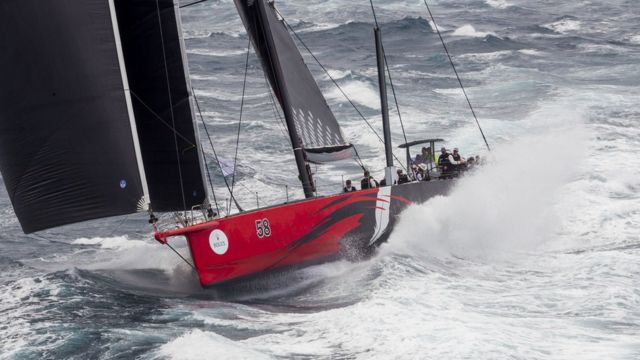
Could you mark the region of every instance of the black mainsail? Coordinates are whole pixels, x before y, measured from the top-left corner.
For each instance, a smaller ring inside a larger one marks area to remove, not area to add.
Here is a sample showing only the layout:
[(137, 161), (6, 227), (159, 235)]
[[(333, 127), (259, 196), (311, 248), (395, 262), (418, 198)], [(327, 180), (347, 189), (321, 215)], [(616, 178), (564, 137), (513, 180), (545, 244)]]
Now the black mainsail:
[(272, 88), (285, 114), (295, 151), (298, 144), (302, 149), (308, 162), (321, 163), (345, 159), (354, 156), (353, 146), (345, 140), (339, 125), (289, 33), (284, 23), (280, 19), (272, 1), (264, 0), (234, 0), (239, 13), (261, 61)]
[[(62, 225), (145, 210), (149, 204), (158, 211), (187, 209), (206, 200), (190, 101), (189, 88), (177, 15), (173, 1), (160, 1), (160, 11), (136, 11), (132, 5), (117, 9), (122, 19), (117, 18), (114, 0), (61, 1), (57, 0), (8, 0), (0, 2), (0, 42), (4, 48), (0, 52), (0, 170), (17, 216), (24, 230), (28, 233)], [(132, 95), (142, 98), (149, 111), (158, 114), (154, 124), (135, 102)], [(135, 45), (145, 42), (145, 49), (132, 49)], [(156, 5), (157, 1), (130, 2)], [(166, 134), (178, 134), (177, 151), (175, 138)], [(164, 45), (166, 57), (158, 56)], [(144, 29), (136, 33), (129, 27), (133, 23), (133, 28)], [(150, 173), (155, 179), (147, 181)]]

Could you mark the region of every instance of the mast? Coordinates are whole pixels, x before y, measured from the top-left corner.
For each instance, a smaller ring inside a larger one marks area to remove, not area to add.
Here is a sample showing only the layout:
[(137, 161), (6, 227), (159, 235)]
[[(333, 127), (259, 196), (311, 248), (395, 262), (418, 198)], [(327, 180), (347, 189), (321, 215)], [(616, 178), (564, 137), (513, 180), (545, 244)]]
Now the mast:
[[(307, 166), (302, 142), (296, 130), (295, 118), (293, 113), (286, 82), (281, 80), (278, 84), (281, 96), (282, 107), (295, 158), (297, 168), (299, 173), (299, 177), (302, 183), (304, 193), (306, 198), (310, 198), (314, 197), (314, 188)], [(277, 78), (284, 78), (283, 72), (277, 52), (270, 49), (277, 49), (271, 31), (265, 31), (264, 36), (267, 43), (267, 50), (270, 56), (269, 57), (273, 64), (272, 68)], [(262, 19), (268, 18), (265, 2), (261, 0), (257, 2)]]
[(394, 179), (394, 169), (391, 135), (389, 119), (389, 113), (387, 95), (385, 69), (385, 60), (382, 42), (382, 37), (380, 28), (376, 24), (374, 31), (376, 46), (376, 55), (377, 59), (378, 75), (382, 114), (385, 149), (386, 164), (385, 171), (385, 181), (388, 186), (392, 186)]

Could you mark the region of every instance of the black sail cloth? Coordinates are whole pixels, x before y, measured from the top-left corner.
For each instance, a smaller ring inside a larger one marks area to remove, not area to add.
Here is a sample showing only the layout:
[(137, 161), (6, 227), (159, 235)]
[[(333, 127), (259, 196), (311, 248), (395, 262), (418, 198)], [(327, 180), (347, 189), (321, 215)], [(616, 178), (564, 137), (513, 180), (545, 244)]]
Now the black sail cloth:
[(138, 203), (144, 195), (142, 178), (136, 154), (109, 4), (106, 0), (63, 1), (57, 0), (5, 0), (0, 3), (0, 126), (0, 168), (15, 211), (25, 232), (32, 232), (61, 225), (97, 218), (136, 212)]
[(133, 213), (145, 209), (149, 202), (156, 212), (189, 209), (206, 201), (206, 197), (193, 114), (190, 105), (190, 91), (176, 5), (172, 0), (5, 0), (0, 2), (0, 42), (3, 48), (0, 52), (0, 170), (16, 213), (25, 233), (92, 219)]
[[(239, 13), (261, 61), (272, 88), (281, 106), (289, 105), (292, 119), (288, 119), (287, 124), (294, 127), (309, 162), (322, 163), (354, 157), (353, 146), (346, 141), (335, 118), (289, 33), (284, 23), (280, 20), (272, 2), (261, 0), (234, 0)], [(273, 42), (267, 41), (267, 36), (273, 39)]]
[(201, 153), (191, 101), (191, 92), (182, 45), (180, 22), (177, 4), (172, 0), (115, 0), (118, 21), (133, 104), (151, 200), (151, 206), (154, 211), (170, 211), (187, 210), (194, 206), (202, 204), (206, 199), (206, 189), (201, 164)]

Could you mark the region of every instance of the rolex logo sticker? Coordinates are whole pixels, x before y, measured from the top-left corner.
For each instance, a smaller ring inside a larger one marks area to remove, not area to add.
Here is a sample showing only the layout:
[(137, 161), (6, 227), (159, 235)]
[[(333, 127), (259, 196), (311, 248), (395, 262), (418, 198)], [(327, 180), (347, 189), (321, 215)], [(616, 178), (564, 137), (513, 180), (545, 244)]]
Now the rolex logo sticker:
[(228, 239), (226, 235), (223, 231), (217, 229), (212, 231), (209, 237), (209, 243), (211, 248), (215, 254), (219, 255), (223, 255), (227, 252), (229, 247), (229, 243)]

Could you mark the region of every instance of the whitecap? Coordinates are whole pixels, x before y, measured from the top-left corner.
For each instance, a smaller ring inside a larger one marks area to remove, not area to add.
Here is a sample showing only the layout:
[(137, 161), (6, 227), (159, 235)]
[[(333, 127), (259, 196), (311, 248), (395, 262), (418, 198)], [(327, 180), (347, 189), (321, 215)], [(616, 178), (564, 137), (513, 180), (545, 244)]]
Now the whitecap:
[(472, 25), (468, 24), (467, 24), (455, 30), (452, 34), (453, 36), (470, 37), (485, 37), (489, 35), (497, 36), (494, 33), (490, 32), (485, 32), (477, 31)]
[(227, 50), (207, 48), (194, 48), (192, 49), (188, 49), (187, 52), (189, 54), (202, 55), (209, 56), (222, 57), (226, 57), (242, 55), (246, 54), (246, 50)]
[(626, 51), (626, 49), (622, 47), (618, 46), (601, 44), (578, 44), (578, 48), (582, 50), (583, 52), (591, 54), (608, 55), (614, 55), (619, 54)]
[(464, 94), (461, 88), (447, 88), (445, 89), (435, 89), (433, 90), (434, 92), (442, 95), (451, 96), (463, 96)]
[(347, 77), (352, 75), (352, 71), (350, 70), (337, 70), (329, 69), (328, 72), (330, 77), (334, 79), (335, 80), (339, 80)]
[(581, 22), (576, 20), (570, 19), (565, 18), (555, 22), (543, 25), (541, 26), (558, 33), (565, 34), (569, 32), (573, 32), (577, 31), (581, 29)]
[(505, 0), (485, 0), (486, 4), (494, 8), (503, 9), (505, 9), (512, 6), (513, 5), (509, 3)]
[(512, 54), (513, 52), (509, 50), (505, 50), (501, 51), (484, 53), (473, 53), (461, 55), (459, 57), (460, 59), (476, 61), (494, 61), (508, 56)]
[[(339, 27), (343, 25), (343, 24), (337, 23), (315, 23), (310, 26), (305, 28), (298, 31), (298, 33), (302, 33), (313, 32), (324, 31), (334, 29)], [(349, 21), (345, 24), (349, 24), (353, 21)]]
[[(341, 86), (342, 88), (347, 95), (355, 102), (373, 109), (380, 109), (379, 96), (376, 90), (368, 83), (361, 81), (351, 81)], [(343, 94), (339, 90), (334, 88), (332, 91), (327, 94), (327, 98), (336, 101), (345, 102), (346, 100)]]
[(517, 51), (519, 52), (519, 53), (531, 56), (542, 56), (544, 53), (535, 49), (522, 49)]
[(201, 359), (205, 358), (221, 360), (227, 359), (231, 360), (250, 359), (271, 359), (272, 357), (256, 351), (249, 349), (240, 342), (236, 342), (212, 332), (207, 332), (197, 329), (189, 332), (162, 346), (157, 353), (160, 357), (178, 360), (182, 360)]
[(103, 249), (120, 250), (135, 248), (136, 247), (146, 246), (149, 244), (147, 242), (138, 240), (131, 240), (124, 236), (118, 236), (116, 237), (104, 237), (84, 238), (80, 238), (73, 241), (72, 240), (72, 244), (77, 245), (88, 245), (99, 246)]

